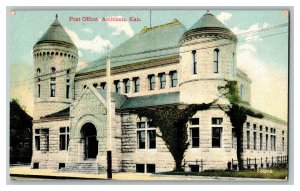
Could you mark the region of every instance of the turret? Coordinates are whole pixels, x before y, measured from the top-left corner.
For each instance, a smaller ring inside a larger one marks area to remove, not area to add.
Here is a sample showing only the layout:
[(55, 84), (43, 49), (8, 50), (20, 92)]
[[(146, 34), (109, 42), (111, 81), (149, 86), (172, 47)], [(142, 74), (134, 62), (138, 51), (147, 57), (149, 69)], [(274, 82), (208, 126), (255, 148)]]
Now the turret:
[(236, 78), (236, 48), (237, 38), (233, 32), (231, 31), (214, 16), (208, 12), (200, 18), (192, 27), (183, 34), (180, 40), (180, 69), (180, 101), (183, 103), (207, 103), (212, 101), (218, 97), (218, 86), (222, 85), (226, 82), (223, 80), (232, 80)]
[(33, 47), (33, 54), (35, 69), (35, 98), (34, 119), (38, 119), (49, 114), (57, 112), (68, 107), (74, 99), (74, 78), (78, 61), (78, 51), (76, 47), (58, 20), (58, 16), (56, 14), (56, 18), (44, 34)]

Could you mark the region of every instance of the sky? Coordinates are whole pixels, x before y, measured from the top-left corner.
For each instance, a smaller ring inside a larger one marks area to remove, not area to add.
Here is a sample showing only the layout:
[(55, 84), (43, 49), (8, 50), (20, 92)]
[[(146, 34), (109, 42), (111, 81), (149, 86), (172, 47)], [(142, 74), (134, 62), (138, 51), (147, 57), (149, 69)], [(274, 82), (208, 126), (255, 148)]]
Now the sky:
[[(72, 39), (79, 51), (79, 61), (78, 68), (83, 67), (87, 62), (92, 61), (100, 57), (105, 52), (107, 47), (114, 48), (141, 31), (144, 26), (155, 26), (171, 22), (176, 18), (189, 29), (208, 10), (152, 10), (150, 20), (150, 10), (104, 10), (92, 11), (86, 10), (82, 11), (48, 10), (32, 11), (26, 10), (16, 10), (10, 14), (8, 27), (9, 35), (8, 39), (9, 47), (10, 85), (10, 92), (11, 98), (17, 98), (29, 114), (33, 114), (33, 65), (32, 50), (33, 46), (48, 28), (55, 19), (55, 14), (58, 14), (58, 19)], [(288, 23), (288, 12), (281, 10), (209, 10), (213, 14), (231, 30), (238, 35), (237, 52), (237, 63), (238, 67), (248, 74), (252, 81), (251, 105), (255, 108), (273, 115), (282, 119), (287, 120), (288, 70), (288, 28), (286, 24)], [(129, 20), (129, 17), (137, 18), (141, 21), (115, 22), (86, 22), (82, 21), (83, 17), (89, 17), (98, 18), (111, 17), (122, 17)], [(69, 17), (80, 18), (81, 21), (75, 21)]]

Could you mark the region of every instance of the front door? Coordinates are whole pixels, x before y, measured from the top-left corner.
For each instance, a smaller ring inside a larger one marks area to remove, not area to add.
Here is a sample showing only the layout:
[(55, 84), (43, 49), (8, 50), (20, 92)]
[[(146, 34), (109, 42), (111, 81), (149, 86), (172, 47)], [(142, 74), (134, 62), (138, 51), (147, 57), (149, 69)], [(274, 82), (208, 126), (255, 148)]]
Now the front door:
[(92, 136), (86, 136), (86, 150), (85, 148), (86, 152), (86, 157), (87, 159), (96, 158), (96, 157), (98, 153), (98, 142), (95, 135), (90, 135)]

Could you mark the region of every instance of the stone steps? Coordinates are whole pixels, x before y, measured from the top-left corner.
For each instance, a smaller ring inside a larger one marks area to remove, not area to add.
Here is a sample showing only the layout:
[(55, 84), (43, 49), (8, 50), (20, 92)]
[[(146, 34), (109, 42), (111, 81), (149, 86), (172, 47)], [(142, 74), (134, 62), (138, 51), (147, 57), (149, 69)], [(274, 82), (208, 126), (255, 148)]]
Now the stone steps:
[(75, 163), (67, 164), (65, 168), (60, 169), (60, 171), (71, 172), (79, 173), (90, 174), (99, 174), (99, 172), (103, 171), (102, 167), (99, 166), (96, 161), (85, 161), (83, 162), (79, 162)]

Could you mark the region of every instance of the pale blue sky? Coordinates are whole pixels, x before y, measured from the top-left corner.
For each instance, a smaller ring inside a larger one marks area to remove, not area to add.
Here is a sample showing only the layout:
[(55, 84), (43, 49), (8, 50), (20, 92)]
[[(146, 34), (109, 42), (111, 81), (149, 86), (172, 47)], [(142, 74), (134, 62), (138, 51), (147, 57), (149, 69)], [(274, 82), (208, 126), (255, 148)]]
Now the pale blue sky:
[[(14, 70), (14, 64), (26, 63), (33, 66), (32, 51), (33, 46), (48, 28), (55, 19), (55, 14), (58, 14), (60, 23), (69, 30), (75, 33), (82, 43), (84, 41), (90, 45), (96, 37), (100, 37), (100, 39), (111, 43), (114, 48), (131, 37), (123, 32), (118, 35), (112, 35), (116, 32), (117, 28), (109, 25), (105, 22), (70, 22), (68, 17), (78, 17), (82, 18), (83, 16), (98, 17), (121, 16), (125, 18), (132, 17), (139, 17), (142, 22), (129, 22), (128, 26), (135, 34), (142, 30), (143, 26), (150, 26), (150, 10), (107, 10), (91, 11), (87, 10), (81, 11), (63, 11), (59, 10), (55, 11), (50, 10), (36, 11), (16, 11), (14, 15), (10, 16), (9, 21), (10, 38), (8, 39), (10, 44), (9, 57), (11, 70)], [(250, 71), (249, 77), (255, 78), (262, 74), (252, 72), (251, 69), (255, 72), (257, 64), (263, 67), (262, 71), (276, 71), (276, 75), (270, 80), (285, 80), (287, 85), (288, 59), (288, 39), (287, 26), (269, 30), (254, 34), (256, 39), (261, 38), (258, 40), (250, 40), (244, 41), (244, 38), (239, 37), (237, 56), (238, 58), (238, 65), (247, 72)], [(210, 10), (210, 12), (219, 18), (223, 18), (224, 24), (231, 30), (242, 32), (265, 29), (266, 28), (288, 23), (288, 18), (283, 10), (261, 10), (257, 11), (249, 10)], [(175, 18), (177, 19), (189, 29), (207, 10), (152, 10), (152, 15), (151, 20), (152, 26), (164, 24), (170, 22)], [(80, 60), (84, 62), (95, 60), (101, 56), (103, 52), (95, 51), (91, 48), (77, 47), (82, 54)], [(254, 105), (265, 103), (264, 101), (254, 104), (260, 89), (265, 88), (257, 83), (259, 79), (253, 79), (253, 90), (252, 99)], [(279, 114), (275, 112), (273, 114), (283, 119), (287, 112)], [(280, 94), (282, 98), (286, 92)], [(15, 76), (11, 76), (12, 82)], [(283, 33), (273, 36), (269, 35)], [(24, 79), (28, 78), (27, 74)], [(13, 72), (12, 75), (17, 75)], [(286, 104), (279, 107), (284, 107)], [(286, 102), (287, 98), (283, 100)], [(265, 38), (264, 36), (270, 36)]]

